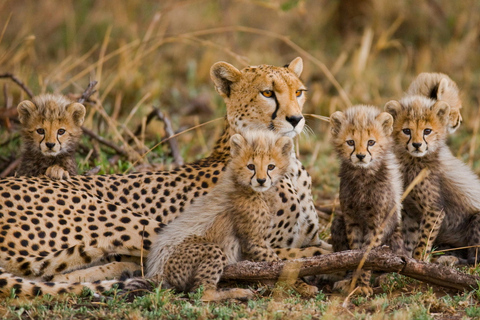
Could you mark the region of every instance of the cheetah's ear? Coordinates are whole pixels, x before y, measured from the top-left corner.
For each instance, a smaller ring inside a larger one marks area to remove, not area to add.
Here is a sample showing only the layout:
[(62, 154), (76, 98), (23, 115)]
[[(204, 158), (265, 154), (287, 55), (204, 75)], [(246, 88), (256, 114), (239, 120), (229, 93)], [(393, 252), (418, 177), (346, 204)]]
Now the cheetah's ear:
[(331, 130), (332, 134), (336, 135), (339, 133), (343, 123), (345, 119), (345, 117), (344, 113), (340, 111), (336, 111), (330, 116), (330, 120)]
[(299, 78), (303, 70), (303, 61), (301, 57), (298, 57), (296, 58), (288, 64), (288, 69), (294, 73)]
[(281, 151), (282, 155), (287, 156), (287, 157), (291, 155), (294, 147), (292, 138), (286, 136), (282, 136), (276, 141), (275, 146), (278, 147)]
[(376, 118), (376, 119), (382, 126), (384, 132), (388, 137), (393, 131), (393, 118), (391, 114), (387, 112), (381, 112)]
[(441, 123), (445, 125), (449, 122), (450, 116), (450, 108), (449, 104), (443, 101), (439, 100), (432, 107), (432, 109), (434, 113), (439, 119)]
[(402, 107), (399, 101), (395, 100), (389, 100), (385, 105), (384, 110), (392, 115), (393, 119), (395, 119), (401, 111)]
[(210, 71), (210, 75), (215, 85), (216, 90), (222, 97), (227, 98), (230, 96), (231, 90), (231, 85), (241, 79), (241, 72), (236, 68), (232, 65), (225, 62), (217, 62), (211, 67)]
[(20, 102), (18, 106), (17, 107), (18, 115), (20, 123), (25, 125), (32, 114), (37, 108), (35, 104), (29, 100), (25, 100), (25, 101)]
[(244, 137), (242, 135), (238, 134), (234, 134), (230, 139), (230, 153), (232, 157), (236, 156), (240, 154), (240, 152), (246, 143), (246, 141)]
[(447, 79), (448, 78), (442, 78), (438, 85), (438, 87), (436, 97), (437, 100), (442, 100), (442, 99), (447, 91), (448, 89), (449, 83)]
[(75, 125), (80, 126), (83, 124), (85, 116), (86, 110), (84, 106), (82, 104), (78, 103), (72, 103), (66, 106), (66, 108), (67, 113), (71, 115)]

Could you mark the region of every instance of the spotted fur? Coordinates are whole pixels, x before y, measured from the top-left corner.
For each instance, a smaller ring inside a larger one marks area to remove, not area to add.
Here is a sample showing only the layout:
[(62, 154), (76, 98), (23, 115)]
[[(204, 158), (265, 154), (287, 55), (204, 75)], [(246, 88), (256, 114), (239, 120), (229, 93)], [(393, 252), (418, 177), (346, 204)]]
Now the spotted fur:
[[(376, 107), (360, 105), (349, 108), (344, 112), (337, 111), (330, 116), (331, 122), (332, 141), (341, 163), (340, 174), (340, 201), (341, 211), (336, 213), (331, 228), (333, 249), (337, 252), (352, 249), (365, 249), (382, 245), (390, 245), (394, 251), (402, 252), (403, 246), (399, 226), (401, 215), (402, 180), (397, 160), (391, 149), (393, 119), (390, 114), (381, 111)], [(358, 280), (358, 293), (369, 295), (373, 292), (370, 286), (370, 271), (363, 271)], [(352, 280), (350, 276), (344, 280), (336, 283), (335, 288), (344, 291), (349, 291)]]
[[(399, 101), (394, 100), (387, 103), (385, 109), (395, 118), (393, 135), (395, 142), (395, 151), (400, 163), (405, 187), (412, 182), (422, 169), (428, 170), (428, 174), (425, 179), (415, 186), (403, 203), (403, 230), (406, 249), (416, 259), (428, 259), (428, 254), (433, 246), (446, 245), (452, 247), (462, 247), (480, 244), (480, 179), (463, 163), (454, 157), (446, 144), (447, 131), (450, 125), (450, 105), (441, 100), (435, 100), (421, 96), (407, 96)], [(467, 251), (470, 262), (475, 261), (475, 247)]]
[(22, 150), (21, 161), (16, 175), (23, 176), (33, 176), (46, 175), (54, 179), (61, 179), (77, 174), (77, 165), (75, 159), (75, 153), (82, 131), (81, 126), (84, 120), (85, 108), (82, 104), (73, 102), (61, 95), (55, 94), (44, 94), (34, 97), (31, 101), (27, 100), (20, 103), (17, 108), (21, 125)]
[[(304, 121), (301, 112), (305, 99), (304, 86), (298, 78), (302, 69), (302, 60), (298, 58), (290, 63), (289, 67), (279, 67), (263, 65), (239, 70), (223, 61), (212, 65), (211, 74), (217, 89), (224, 98), (227, 105), (227, 119), (224, 133), (217, 142), (211, 155), (204, 159), (167, 171), (97, 176), (74, 176), (67, 180), (56, 181), (43, 177), (19, 177), (0, 180), (0, 267), (6, 272), (34, 280), (63, 281), (94, 281), (117, 277), (135, 261), (139, 268), (139, 257), (148, 253), (155, 235), (160, 229), (185, 211), (195, 198), (208, 194), (225, 172), (225, 167), (230, 159), (229, 139), (234, 134), (252, 130), (273, 131), (281, 135), (293, 137), (302, 131)], [(292, 162), (292, 170), (276, 185), (270, 208), (274, 218), (266, 239), (272, 248), (296, 248), (311, 245), (320, 247), (308, 253), (331, 249), (317, 236), (320, 228), (311, 193), (311, 178), (297, 159)], [(2, 286), (0, 277), (0, 291), (6, 295), (11, 289), (11, 281), (5, 276), (6, 285)], [(108, 263), (120, 256), (122, 263)], [(125, 256), (132, 256), (129, 261)]]

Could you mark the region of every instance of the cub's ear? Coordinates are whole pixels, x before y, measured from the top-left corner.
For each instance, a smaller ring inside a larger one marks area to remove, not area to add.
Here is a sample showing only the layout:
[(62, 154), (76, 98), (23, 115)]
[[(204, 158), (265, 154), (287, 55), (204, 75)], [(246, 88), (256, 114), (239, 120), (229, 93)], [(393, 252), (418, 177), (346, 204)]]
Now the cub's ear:
[(82, 104), (78, 103), (72, 103), (66, 106), (66, 108), (67, 113), (71, 115), (75, 125), (80, 126), (83, 124), (86, 112), (85, 108)]
[(376, 118), (376, 119), (382, 126), (382, 128), (385, 134), (388, 136), (392, 133), (393, 129), (393, 118), (391, 114), (387, 112), (381, 112)]
[(241, 77), (241, 72), (231, 64), (224, 62), (218, 62), (211, 66), (210, 75), (215, 85), (216, 90), (222, 97), (227, 98), (230, 96), (231, 90), (231, 85), (235, 82), (239, 81)]
[(28, 100), (27, 100), (20, 102), (18, 106), (17, 105), (18, 116), (20, 123), (25, 125), (28, 121), (33, 112), (37, 109), (36, 105), (32, 102)]
[(331, 129), (332, 134), (337, 135), (340, 131), (342, 124), (345, 120), (345, 116), (343, 112), (339, 111), (335, 111), (330, 117), (330, 121)]
[(241, 150), (245, 146), (246, 142), (245, 138), (242, 135), (238, 134), (234, 134), (230, 139), (230, 153), (232, 157), (239, 155)]
[(303, 70), (303, 61), (301, 57), (298, 57), (293, 60), (287, 65), (287, 68), (291, 71), (299, 78)]
[(437, 100), (442, 100), (444, 96), (448, 89), (449, 85), (447, 78), (442, 78), (438, 85), (438, 87), (436, 97)]
[(449, 104), (444, 101), (438, 100), (431, 108), (435, 115), (437, 116), (441, 123), (445, 125), (449, 123), (450, 115), (450, 108)]
[(282, 136), (276, 141), (275, 146), (279, 148), (281, 151), (282, 155), (287, 156), (291, 155), (291, 154), (293, 150), (293, 141), (290, 137), (284, 136)]
[(392, 115), (393, 119), (395, 119), (398, 115), (400, 112), (402, 108), (400, 102), (396, 100), (389, 100), (385, 105), (384, 110), (390, 114)]

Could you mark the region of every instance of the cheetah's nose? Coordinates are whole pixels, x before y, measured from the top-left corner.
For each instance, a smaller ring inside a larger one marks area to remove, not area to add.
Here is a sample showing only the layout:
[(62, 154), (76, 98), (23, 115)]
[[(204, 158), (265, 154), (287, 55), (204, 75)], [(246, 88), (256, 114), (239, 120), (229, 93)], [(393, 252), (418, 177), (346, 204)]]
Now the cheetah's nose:
[(419, 149), (422, 145), (422, 143), (412, 143), (413, 147), (416, 147), (414, 148)]
[(264, 185), (264, 184), (266, 181), (266, 179), (264, 178), (262, 179), (257, 179), (257, 181), (260, 185)]
[(301, 116), (287, 116), (286, 119), (293, 127), (297, 127), (296, 126), (303, 118), (303, 116), (299, 115)]
[(366, 156), (367, 155), (361, 154), (356, 154), (356, 156), (359, 160), (363, 160)]
[(55, 143), (47, 142), (46, 145), (49, 149), (52, 149), (55, 145)]

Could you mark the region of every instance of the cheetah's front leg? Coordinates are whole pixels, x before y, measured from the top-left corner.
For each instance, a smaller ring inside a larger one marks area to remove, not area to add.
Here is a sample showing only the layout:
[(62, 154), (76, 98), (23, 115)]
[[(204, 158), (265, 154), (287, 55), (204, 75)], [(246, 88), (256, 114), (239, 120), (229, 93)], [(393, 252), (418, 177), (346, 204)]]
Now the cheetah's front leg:
[(424, 213), (420, 226), (421, 233), (419, 241), (413, 253), (413, 258), (417, 260), (427, 261), (430, 257), (426, 256), (430, 253), (434, 242), (437, 236), (446, 213), (442, 210), (429, 210)]

